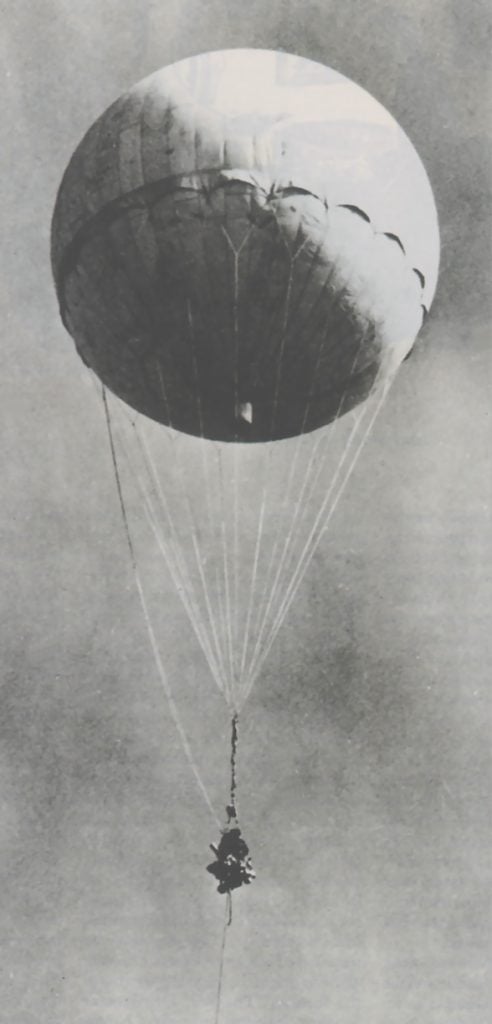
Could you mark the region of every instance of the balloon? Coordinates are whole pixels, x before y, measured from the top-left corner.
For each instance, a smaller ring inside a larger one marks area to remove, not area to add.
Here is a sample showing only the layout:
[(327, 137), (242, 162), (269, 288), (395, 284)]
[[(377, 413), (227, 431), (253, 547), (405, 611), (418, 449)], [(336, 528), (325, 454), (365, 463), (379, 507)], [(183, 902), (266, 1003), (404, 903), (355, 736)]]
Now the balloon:
[(82, 358), (109, 389), (138, 411), (179, 431), (220, 441), (271, 441), (313, 431), (356, 407), (409, 354), (435, 290), (439, 253), (437, 218), (429, 182), (415, 150), (391, 116), (362, 89), (334, 71), (306, 59), (269, 51), (233, 50), (190, 57), (150, 76), (114, 103), (90, 129), (71, 159), (58, 195), (52, 230), (52, 263), (62, 318)]

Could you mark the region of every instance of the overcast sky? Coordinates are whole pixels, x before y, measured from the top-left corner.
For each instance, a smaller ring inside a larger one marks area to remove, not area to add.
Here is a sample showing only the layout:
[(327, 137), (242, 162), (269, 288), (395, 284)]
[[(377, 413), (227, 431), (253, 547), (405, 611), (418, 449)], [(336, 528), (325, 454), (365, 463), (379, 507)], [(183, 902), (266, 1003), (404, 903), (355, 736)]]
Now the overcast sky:
[[(224, 970), (224, 1021), (243, 1024), (483, 1024), (487, 1016), (486, 977), (490, 955), (490, 701), (492, 561), (490, 289), (489, 28), (488, 4), (442, 0), (249, 3), (128, 0), (26, 3), (2, 7), (3, 81), (1, 175), (3, 337), (0, 415), (3, 441), (0, 610), (2, 665), (0, 784), (2, 901), (0, 1022), (10, 1024), (212, 1024), (224, 906), (204, 868), (217, 830), (189, 772), (156, 675), (134, 590), (110, 470), (100, 404), (59, 320), (49, 264), (49, 230), (55, 195), (64, 167), (84, 131), (119, 93), (148, 73), (182, 56), (227, 46), (278, 47), (330, 64), (371, 92), (401, 123), (423, 159), (436, 194), (443, 246), (440, 284), (416, 354), (404, 366), (242, 720), (240, 774), (241, 817), (259, 878), (236, 899)], [(160, 635), (163, 652), (200, 769), (219, 812), (227, 787), (228, 717), (168, 580), (162, 579)]]

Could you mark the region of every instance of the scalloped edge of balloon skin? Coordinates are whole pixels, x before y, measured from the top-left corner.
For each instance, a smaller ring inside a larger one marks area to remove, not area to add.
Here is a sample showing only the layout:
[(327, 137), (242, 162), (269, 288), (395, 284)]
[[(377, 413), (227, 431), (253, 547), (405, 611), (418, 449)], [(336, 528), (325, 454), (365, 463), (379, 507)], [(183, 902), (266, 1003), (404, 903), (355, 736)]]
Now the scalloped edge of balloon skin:
[[(273, 181), (269, 189), (258, 179), (262, 176), (255, 174), (251, 174), (247, 171), (233, 169), (221, 171), (218, 177), (231, 182), (238, 181), (253, 185), (264, 194), (267, 200), (271, 201), (277, 195), (302, 194), (311, 196), (319, 201), (326, 210), (339, 208), (344, 209), (360, 217), (371, 226), (374, 235), (380, 235), (397, 244), (409, 266), (406, 250), (401, 238), (396, 233), (376, 228), (367, 212), (352, 204), (340, 203), (332, 205), (324, 198), (308, 189), (297, 185), (291, 180), (284, 184), (277, 184)], [(411, 271), (418, 277), (421, 287), (421, 298), (423, 299), (426, 283), (425, 275), (419, 268), (411, 266)], [(430, 311), (422, 301), (423, 321)]]
[[(261, 193), (265, 199), (265, 205), (279, 196), (299, 194), (308, 195), (317, 200), (325, 211), (338, 208), (345, 209), (353, 215), (361, 217), (371, 228), (374, 236), (385, 236), (391, 244), (396, 244), (409, 269), (419, 280), (422, 300), (425, 287), (425, 276), (419, 268), (410, 266), (403, 242), (396, 233), (377, 229), (366, 212), (359, 207), (351, 204), (330, 204), (327, 199), (289, 180), (283, 183), (273, 181), (263, 172), (253, 173), (239, 169), (225, 169), (180, 175), (176, 183), (176, 189), (187, 189), (206, 195), (220, 188), (236, 182), (245, 184)], [(82, 225), (65, 248), (55, 275), (55, 279), (62, 321), (71, 335), (72, 333), (67, 325), (66, 306), (62, 294), (64, 283), (71, 271), (72, 259), (66, 258), (85, 244), (81, 236), (90, 233), (90, 227), (99, 221), (103, 212), (112, 207), (116, 209), (122, 204), (129, 204), (130, 192), (105, 205)], [(204, 184), (203, 178), (205, 174), (216, 176), (217, 180), (211, 188)], [(422, 318), (421, 328), (430, 311), (421, 300)], [(165, 178), (151, 184), (154, 189), (172, 179)], [(404, 359), (409, 357), (416, 339), (414, 339)], [(148, 186), (141, 186), (136, 192), (143, 194)]]

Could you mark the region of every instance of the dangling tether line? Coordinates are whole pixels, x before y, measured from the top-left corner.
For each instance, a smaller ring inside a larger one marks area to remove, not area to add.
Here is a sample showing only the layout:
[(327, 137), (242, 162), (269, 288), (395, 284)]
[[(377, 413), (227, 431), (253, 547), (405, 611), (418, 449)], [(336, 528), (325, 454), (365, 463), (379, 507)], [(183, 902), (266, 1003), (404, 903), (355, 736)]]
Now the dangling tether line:
[(223, 928), (219, 964), (219, 970), (215, 1011), (214, 1024), (219, 1024), (220, 1018), (221, 1002), (224, 967), (227, 931), (232, 922), (232, 894), (228, 893), (226, 902), (224, 923)]
[(183, 751), (207, 806), (216, 822), (220, 827), (220, 821), (214, 809), (198, 768), (194, 760), (187, 736), (181, 721), (168, 678), (163, 664), (141, 581), (138, 566), (134, 545), (132, 539), (121, 482), (106, 391), (103, 385), (102, 392), (102, 398), (107, 429), (112, 464), (124, 530), (129, 550), (136, 588), (139, 596), (144, 620), (156, 666), (167, 700), (171, 716), (181, 741)]

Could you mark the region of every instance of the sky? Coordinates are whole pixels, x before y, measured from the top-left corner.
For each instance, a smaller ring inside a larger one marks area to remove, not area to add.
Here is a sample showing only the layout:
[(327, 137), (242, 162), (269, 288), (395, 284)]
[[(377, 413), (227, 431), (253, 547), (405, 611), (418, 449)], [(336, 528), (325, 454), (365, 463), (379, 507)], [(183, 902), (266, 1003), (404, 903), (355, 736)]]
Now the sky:
[[(254, 857), (258, 880), (235, 899), (223, 974), (223, 1020), (243, 1024), (482, 1024), (487, 1016), (487, 974), (490, 957), (490, 697), (492, 578), (490, 428), (490, 81), (487, 76), (491, 21), (481, 0), (465, 5), (445, 0), (291, 3), (106, 2), (26, 4), (2, 8), (4, 89), (0, 192), (3, 329), (0, 416), (3, 442), (0, 623), (3, 672), (0, 722), (1, 1024), (213, 1024), (224, 906), (204, 868), (218, 831), (190, 773), (155, 670), (136, 595), (112, 480), (100, 402), (59, 320), (49, 264), (49, 227), (57, 188), (70, 154), (90, 124), (123, 90), (158, 67), (193, 53), (230, 46), (281, 48), (326, 63), (358, 82), (390, 110), (414, 143), (429, 173), (441, 221), (442, 259), (436, 299), (413, 358), (405, 363), (240, 722), (240, 820)], [(159, 637), (167, 669), (197, 763), (219, 816), (228, 792), (228, 715), (166, 574), (159, 579)]]

